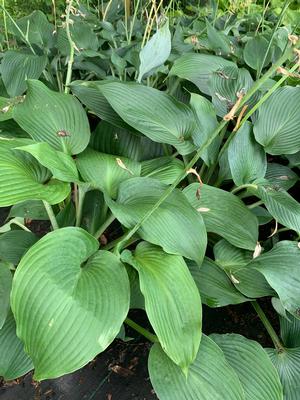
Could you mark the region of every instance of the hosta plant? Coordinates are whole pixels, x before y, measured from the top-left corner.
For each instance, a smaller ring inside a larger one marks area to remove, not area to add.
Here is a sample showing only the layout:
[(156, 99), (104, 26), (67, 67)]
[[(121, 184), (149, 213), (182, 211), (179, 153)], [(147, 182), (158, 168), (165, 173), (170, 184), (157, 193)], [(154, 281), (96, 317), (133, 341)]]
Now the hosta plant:
[[(124, 338), (124, 323), (154, 342), (149, 355), (149, 376), (160, 400), (267, 400), (297, 400), (300, 374), (300, 245), (300, 206), (296, 198), (300, 164), (299, 113), (300, 96), (298, 39), (290, 27), (269, 24), (269, 29), (245, 32), (245, 26), (234, 19), (227, 27), (223, 16), (214, 20), (197, 15), (181, 18), (164, 15), (159, 19), (156, 31), (148, 41), (133, 14), (125, 30), (117, 10), (111, 10), (110, 21), (98, 20), (96, 14), (76, 10), (69, 1), (64, 24), (55, 32), (41, 11), (15, 22), (10, 15), (9, 33), (16, 43), (2, 55), (1, 70), (0, 204), (9, 214), (0, 231), (0, 375), (9, 381), (34, 369), (34, 379), (39, 381), (58, 377), (81, 368), (107, 348), (116, 337)], [(259, 343), (235, 333), (206, 335), (202, 330), (202, 304), (214, 308), (250, 302), (272, 338), (274, 348), (264, 349)], [(280, 319), (280, 338), (259, 304), (259, 298), (269, 298)], [(132, 308), (144, 309), (152, 327), (150, 332), (127, 316)], [(32, 221), (49, 221), (44, 237), (37, 235)]]

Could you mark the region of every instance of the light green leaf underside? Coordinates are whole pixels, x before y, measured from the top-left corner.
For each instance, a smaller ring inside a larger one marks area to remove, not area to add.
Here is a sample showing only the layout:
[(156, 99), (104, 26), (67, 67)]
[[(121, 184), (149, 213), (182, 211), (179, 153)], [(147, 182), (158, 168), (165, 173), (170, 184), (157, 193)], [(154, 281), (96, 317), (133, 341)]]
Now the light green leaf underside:
[(227, 334), (221, 335), (217, 334), (209, 335), (222, 350), (227, 361), (237, 374), (244, 390), (246, 400), (283, 400), (283, 392), (280, 380), (277, 372), (265, 351), (260, 344), (255, 341), (247, 339), (241, 335), (233, 334)]
[(51, 204), (56, 204), (64, 200), (68, 195), (70, 191), (70, 186), (66, 183), (60, 182), (52, 179), (49, 181), (50, 176), (48, 170), (40, 165), (31, 155), (15, 150), (10, 149), (27, 142), (19, 140), (0, 140), (0, 167), (1, 171), (0, 178), (0, 206), (9, 206), (27, 200), (44, 200)]
[[(10, 271), (8, 266), (4, 262), (0, 262), (0, 333), (2, 327), (5, 322), (10, 306), (10, 294), (12, 282), (12, 275)], [(1, 372), (0, 375), (1, 377)]]
[(182, 56), (176, 60), (173, 66), (170, 71), (170, 75), (175, 75), (183, 79), (189, 80), (195, 84), (200, 90), (202, 92), (206, 94), (211, 94), (211, 90), (209, 84), (209, 79), (215, 71), (221, 70), (224, 66), (234, 66), (236, 65), (232, 62), (217, 56), (205, 54), (188, 53)]
[(71, 154), (77, 154), (84, 150), (88, 144), (90, 137), (90, 130), (87, 116), (79, 101), (70, 94), (58, 93), (47, 88), (42, 82), (34, 80), (27, 80), (28, 89), (25, 101), (14, 108), (14, 118), (19, 125), (37, 142), (46, 142), (59, 151), (65, 151)]
[(95, 187), (106, 193), (110, 196), (114, 198), (116, 197), (118, 188), (120, 183), (134, 176), (139, 176), (141, 171), (141, 166), (139, 163), (126, 158), (98, 152), (89, 148), (77, 157), (76, 162), (79, 171), (84, 181), (89, 182)]
[(190, 140), (197, 127), (194, 117), (193, 112), (189, 106), (179, 102), (167, 94), (156, 89), (132, 83), (127, 84), (123, 84), (119, 82), (110, 82), (98, 88), (113, 108), (125, 122), (148, 137), (155, 142), (166, 143), (174, 146), (182, 154), (187, 154), (191, 152), (194, 147)]
[(300, 100), (300, 88), (298, 87), (285, 86), (276, 90), (269, 98), (259, 109), (259, 115), (257, 120), (254, 125), (254, 132), (256, 140), (264, 147), (266, 152), (273, 155), (292, 154), (300, 150), (300, 137), (299, 132), (300, 118), (299, 107), (298, 107)]
[(268, 348), (264, 350), (266, 350), (273, 363), (279, 374), (282, 383), (284, 395), (284, 400), (299, 400), (300, 384), (300, 347), (297, 348), (286, 349), (282, 352), (278, 352), (277, 350)]
[(37, 161), (52, 172), (53, 178), (66, 182), (75, 182), (79, 180), (78, 173), (75, 162), (70, 155), (64, 153), (56, 150), (47, 143), (35, 143), (31, 145), (24, 146), (15, 148), (18, 150), (27, 152), (31, 154)]
[(195, 207), (202, 216), (204, 220), (206, 228), (208, 232), (213, 232), (221, 236), (235, 246), (251, 250), (255, 249), (258, 236), (258, 224), (257, 219), (248, 209), (241, 200), (232, 194), (223, 190), (207, 185), (202, 185), (200, 189), (200, 198), (197, 197), (197, 192), (200, 184), (192, 183), (182, 191), (194, 208)]
[(189, 268), (199, 290), (201, 296), (202, 302), (210, 307), (222, 307), (231, 304), (239, 304), (250, 300), (241, 294), (236, 289), (224, 271), (212, 260), (206, 257), (202, 263), (201, 267), (191, 262), (188, 263)]
[(169, 28), (169, 23), (167, 18), (163, 25), (164, 26), (159, 27), (157, 31), (146, 44), (141, 50), (139, 54), (140, 62), (138, 80), (140, 83), (144, 75), (151, 73), (152, 70), (158, 67), (163, 64), (168, 58), (170, 54), (171, 50), (171, 34)]
[(4, 57), (2, 58), (1, 69), (1, 75), (5, 86), (9, 96), (13, 97), (21, 95), (24, 93), (27, 87), (26, 82), (27, 79), (38, 79), (42, 73), (47, 63), (47, 56), (43, 55), (42, 56), (36, 55), (22, 51), (13, 50), (9, 50), (4, 53)]
[(138, 271), (141, 291), (145, 298), (145, 308), (149, 319), (163, 349), (173, 361), (183, 369), (187, 370), (188, 366), (194, 361), (200, 345), (202, 320), (202, 309), (200, 296), (194, 281), (182, 257), (173, 255), (166, 254), (161, 248), (150, 244), (146, 242), (143, 242), (137, 246), (134, 254), (127, 250), (122, 253), (122, 260), (131, 265)]
[(187, 378), (184, 374), (181, 369), (168, 358), (161, 348), (159, 344), (155, 344), (151, 349), (149, 357), (148, 365), (151, 382), (160, 400), (231, 400), (245, 400), (243, 389), (236, 373), (226, 360), (223, 353), (213, 340), (203, 334), (200, 346), (195, 362), (190, 366)]
[(16, 335), (16, 328), (15, 321), (13, 315), (10, 310), (4, 325), (0, 331), (0, 376), (3, 376), (5, 380), (13, 380), (25, 374), (34, 368), (32, 362), (27, 354), (25, 353), (23, 344), (20, 340)]
[(252, 126), (250, 122), (245, 122), (239, 130), (235, 134), (228, 147), (228, 159), (232, 176), (235, 184), (238, 186), (248, 183), (250, 183), (257, 179), (264, 178), (267, 168), (267, 163), (265, 151), (254, 139), (252, 132)]
[[(200, 214), (194, 210), (180, 191), (176, 189), (142, 225), (138, 232), (143, 239), (155, 244), (159, 245), (167, 252), (172, 254), (181, 255), (187, 258), (192, 259), (201, 264), (206, 249), (207, 237), (203, 220)], [(147, 178), (131, 178), (131, 179), (121, 183), (119, 188), (117, 200), (115, 202), (107, 197), (108, 204), (112, 212), (116, 217), (125, 227), (130, 228), (140, 221), (159, 199), (168, 187), (168, 186), (155, 179)]]
[(96, 239), (80, 228), (68, 227), (51, 232), (45, 236), (28, 251), (21, 261), (14, 276), (11, 298), (12, 309), (17, 323), (17, 334), (25, 344), (25, 348), (32, 358), (35, 368), (35, 379), (40, 380), (57, 377), (74, 371), (85, 365), (110, 344), (118, 333), (127, 314), (129, 306), (129, 283), (125, 268), (113, 254), (105, 251), (97, 251), (98, 243)]

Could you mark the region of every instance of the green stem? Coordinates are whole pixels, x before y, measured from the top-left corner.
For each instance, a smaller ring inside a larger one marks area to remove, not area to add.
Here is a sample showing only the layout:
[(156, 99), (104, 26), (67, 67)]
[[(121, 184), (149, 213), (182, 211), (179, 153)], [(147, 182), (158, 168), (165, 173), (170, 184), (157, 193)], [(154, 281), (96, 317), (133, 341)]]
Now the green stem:
[(83, 205), (86, 193), (86, 191), (82, 189), (80, 185), (78, 185), (78, 200), (76, 210), (76, 225), (74, 226), (78, 227), (80, 226), (82, 217)]
[(8, 51), (10, 48), (8, 35), (7, 26), (6, 13), (4, 12), (5, 4), (5, 0), (2, 0), (3, 14), (3, 20), (5, 36), (7, 47)]
[(284, 347), (281, 342), (278, 336), (266, 315), (256, 300), (255, 302), (251, 302), (252, 305), (259, 317), (265, 328), (269, 334), (272, 340), (275, 347), (278, 351), (284, 351)]
[(14, 224), (22, 228), (24, 231), (30, 232), (32, 231), (23, 224), (17, 221), (14, 221)]
[(257, 78), (259, 78), (261, 74), (262, 69), (263, 69), (268, 55), (270, 51), (271, 45), (272, 45), (275, 34), (281, 22), (284, 15), (284, 14), (288, 8), (290, 3), (290, 0), (286, 0), (284, 5), (278, 18), (277, 23), (273, 30), (272, 35), (269, 41), (267, 49), (264, 55), (264, 57), (261, 65), (257, 72)]
[[(109, 243), (103, 247), (103, 250), (110, 250), (117, 246), (118, 243), (125, 237), (126, 233), (124, 235), (113, 241)], [(132, 244), (139, 240), (140, 240), (140, 238), (135, 236), (133, 236), (127, 243), (125, 247), (127, 247)]]
[[(194, 156), (190, 161), (186, 167), (184, 172), (178, 176), (175, 180), (172, 185), (169, 186), (159, 199), (154, 205), (134, 227), (129, 231), (121, 242), (120, 241), (115, 250), (118, 255), (126, 243), (139, 229), (142, 225), (159, 207), (168, 197), (182, 180), (186, 175), (186, 171), (193, 167), (194, 165), (202, 155), (223, 129), (227, 126), (228, 122), (223, 120), (219, 124), (218, 126), (203, 145), (202, 147), (198, 149)], [(265, 82), (276, 70), (278, 66), (285, 62), (292, 53), (292, 49), (288, 48), (280, 59), (254, 84), (246, 94), (242, 100), (240, 106), (237, 111), (241, 109), (243, 106), (252, 96)]]
[(48, 202), (44, 201), (43, 202), (44, 206), (49, 217), (49, 219), (51, 223), (53, 230), (59, 229), (59, 228), (55, 215), (51, 206)]
[(257, 185), (251, 184), (245, 184), (241, 185), (231, 190), (231, 193), (234, 194), (241, 190), (250, 188), (257, 189)]
[(112, 213), (107, 219), (96, 232), (94, 235), (98, 240), (101, 236), (109, 226), (115, 219), (115, 217)]
[(125, 321), (126, 324), (148, 339), (150, 341), (154, 343), (159, 342), (157, 336), (151, 333), (141, 326), (136, 323), (132, 320), (128, 318), (126, 318)]
[(253, 209), (263, 204), (263, 201), (259, 200), (260, 201), (257, 201), (254, 203), (246, 206), (250, 209)]
[(72, 74), (72, 68), (74, 60), (74, 43), (71, 36), (70, 29), (70, 12), (72, 5), (73, 0), (68, 0), (68, 5), (66, 11), (66, 32), (68, 40), (70, 47), (70, 51), (68, 63), (66, 79), (65, 84), (65, 89), (64, 91), (67, 95), (70, 91), (70, 87), (69, 86), (71, 82)]

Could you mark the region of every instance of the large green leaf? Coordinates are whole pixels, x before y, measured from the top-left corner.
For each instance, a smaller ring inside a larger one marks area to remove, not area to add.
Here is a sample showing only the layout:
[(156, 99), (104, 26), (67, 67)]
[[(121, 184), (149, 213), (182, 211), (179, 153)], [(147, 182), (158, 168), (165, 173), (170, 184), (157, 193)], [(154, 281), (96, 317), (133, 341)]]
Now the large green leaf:
[(284, 190), (288, 190), (295, 185), (295, 184), (299, 179), (298, 175), (291, 169), (288, 167), (284, 165), (272, 162), (267, 164), (267, 169), (265, 177), (270, 183), (273, 187), (278, 187), (278, 186), (284, 189)]
[(275, 185), (268, 184), (257, 185), (257, 189), (251, 188), (250, 192), (260, 198), (264, 203), (266, 207), (269, 212), (277, 221), (283, 225), (296, 231), (296, 232), (300, 232), (300, 204), (290, 195), (286, 191)]
[(58, 93), (47, 88), (42, 82), (34, 80), (27, 80), (28, 89), (25, 101), (14, 108), (14, 118), (19, 125), (37, 142), (47, 142), (56, 149), (71, 154), (77, 154), (84, 150), (88, 144), (90, 137), (90, 132), (89, 123), (85, 112), (79, 101), (70, 94)]
[(20, 147), (16, 147), (16, 149), (30, 153), (33, 157), (39, 161), (39, 163), (50, 170), (54, 178), (66, 182), (75, 182), (79, 180), (78, 173), (75, 162), (70, 155), (64, 153), (56, 150), (47, 143), (36, 143), (29, 145)]
[(37, 236), (30, 232), (25, 231), (21, 230), (13, 230), (0, 235), (0, 259), (11, 263), (16, 265), (24, 254), (33, 244), (37, 242), (38, 238)]
[(235, 66), (234, 63), (221, 57), (216, 56), (207, 54), (189, 53), (182, 56), (176, 60), (173, 66), (170, 71), (170, 76), (175, 75), (183, 79), (186, 79), (194, 83), (200, 90), (202, 92), (206, 94), (211, 94), (211, 89), (209, 85), (209, 79), (215, 71), (221, 70), (227, 66)]
[(148, 365), (151, 382), (160, 400), (214, 400), (218, 399), (227, 400), (245, 400), (243, 389), (236, 373), (226, 360), (223, 353), (213, 340), (202, 334), (201, 344), (196, 359), (189, 369), (188, 375), (186, 377), (181, 369), (165, 354), (159, 344), (155, 344), (151, 349), (149, 357)]
[(252, 132), (252, 126), (250, 122), (245, 122), (239, 130), (235, 134), (228, 147), (228, 159), (232, 176), (235, 184), (238, 186), (248, 183), (250, 183), (257, 179), (264, 178), (267, 167), (266, 155), (264, 150), (254, 139)]
[[(262, 36), (255, 36), (247, 41), (243, 53), (244, 59), (247, 65), (256, 70), (260, 70), (270, 62), (271, 58), (271, 51), (268, 52), (266, 59), (265, 58), (268, 48), (269, 42)], [(264, 58), (265, 60), (264, 65), (263, 65)]]
[(148, 316), (163, 349), (170, 358), (185, 371), (194, 360), (197, 354), (199, 347), (201, 338), (202, 312), (200, 296), (194, 281), (182, 257), (173, 255), (166, 254), (162, 249), (146, 242), (141, 242), (137, 247), (134, 254), (127, 250), (123, 251), (122, 256), (122, 260), (131, 265), (138, 271), (141, 291), (145, 298), (145, 308)]
[(300, 101), (300, 88), (298, 87), (285, 86), (276, 90), (262, 105), (259, 109), (259, 114), (254, 126), (254, 132), (256, 140), (264, 147), (266, 152), (274, 155), (289, 154), (293, 154), (300, 150), (300, 138), (299, 134), (300, 115), (298, 105)]
[(246, 400), (283, 400), (283, 392), (279, 376), (270, 359), (260, 344), (255, 341), (247, 339), (241, 335), (233, 334), (226, 334), (222, 335), (214, 334), (209, 337), (213, 339), (222, 350), (227, 361), (236, 372), (244, 390)]
[(202, 302), (210, 307), (222, 307), (231, 304), (239, 304), (250, 300), (237, 291), (225, 272), (212, 260), (206, 257), (203, 262), (200, 268), (196, 264), (189, 262), (188, 265), (191, 273), (196, 283), (201, 295)]
[(38, 200), (28, 200), (19, 203), (11, 207), (9, 214), (9, 218), (14, 217), (19, 217), (37, 220), (48, 220), (49, 218), (48, 214), (42, 201)]
[[(211, 90), (212, 101), (219, 116), (223, 117), (232, 109), (233, 105), (237, 102), (239, 95), (247, 92), (253, 84), (253, 80), (248, 70), (244, 69), (240, 69), (235, 66), (226, 66), (220, 70), (213, 73), (210, 79), (209, 83)], [(248, 106), (252, 105), (257, 97), (258, 96), (252, 97), (247, 102)]]
[(282, 383), (284, 395), (284, 400), (299, 400), (300, 380), (300, 347), (296, 348), (288, 349), (281, 351), (274, 349), (265, 349), (272, 361), (279, 374)]
[(214, 247), (214, 253), (217, 264), (223, 269), (224, 269), (234, 285), (243, 295), (252, 298), (256, 298), (275, 295), (275, 293), (261, 273), (256, 270), (251, 268), (246, 267), (253, 258), (253, 254), (250, 252), (233, 246), (225, 240), (220, 240)]
[(16, 334), (16, 326), (14, 318), (12, 312), (10, 311), (4, 325), (0, 331), (0, 376), (4, 377), (5, 380), (12, 380), (17, 378), (25, 374), (34, 368), (31, 360), (25, 352), (23, 344)]
[(285, 317), (280, 316), (280, 335), (283, 341), (284, 345), (288, 348), (293, 348), (300, 347), (300, 319), (293, 317), (291, 314), (287, 312)]
[(82, 220), (81, 227), (83, 228), (93, 235), (97, 232), (100, 227), (105, 221), (107, 217), (107, 209), (104, 198), (103, 193), (98, 190), (91, 190), (86, 193), (84, 200), (82, 214)]
[[(191, 94), (190, 104), (194, 111), (197, 117), (199, 129), (201, 134), (194, 138), (194, 142), (197, 147), (201, 147), (210, 137), (214, 132), (217, 127), (218, 123), (215, 110), (211, 102), (204, 97), (194, 93)], [(218, 151), (220, 143), (220, 139), (216, 138), (208, 148), (204, 152), (201, 157), (205, 161), (206, 165), (211, 166), (216, 160), (218, 155)]]
[(10, 306), (10, 294), (12, 282), (12, 275), (6, 263), (2, 262), (0, 262), (0, 331), (5, 322)]
[(114, 198), (116, 197), (118, 188), (120, 183), (134, 176), (139, 176), (141, 171), (141, 166), (139, 163), (126, 158), (98, 152), (88, 148), (77, 157), (76, 161), (78, 169), (84, 181), (91, 183), (93, 187), (99, 189)]
[[(201, 215), (194, 210), (180, 191), (176, 189), (142, 225), (138, 232), (143, 239), (155, 244), (159, 245), (167, 252), (172, 254), (181, 255), (187, 258), (192, 259), (201, 264), (206, 250), (207, 238), (205, 227)], [(168, 187), (168, 186), (155, 179), (147, 178), (133, 178), (120, 184), (117, 200), (106, 199), (112, 212), (116, 217), (125, 227), (130, 228), (140, 221), (145, 215), (156, 203)]]
[(92, 132), (89, 147), (90, 147), (97, 151), (104, 153), (122, 156), (138, 161), (140, 160), (141, 148), (141, 139), (144, 137), (140, 134), (136, 134), (126, 129), (117, 127), (109, 123), (104, 120), (102, 120), (97, 126), (95, 130)]
[(208, 232), (213, 232), (221, 236), (234, 245), (245, 249), (254, 250), (258, 239), (258, 223), (256, 218), (243, 203), (239, 198), (228, 192), (205, 184), (200, 187), (200, 196), (196, 196), (199, 191), (199, 184), (194, 183), (186, 187), (183, 192), (193, 207), (195, 207), (202, 216), (204, 220), (206, 228)]
[(155, 142), (166, 143), (174, 146), (182, 154), (189, 154), (194, 148), (191, 142), (191, 138), (198, 135), (198, 129), (192, 109), (183, 103), (179, 102), (169, 95), (159, 90), (134, 83), (130, 83), (126, 84), (118, 82), (110, 82), (98, 88), (113, 108), (127, 124), (138, 130)]
[(26, 52), (23, 50), (10, 50), (5, 52), (2, 59), (1, 68), (1, 75), (5, 86), (9, 96), (13, 97), (21, 95), (25, 92), (27, 86), (26, 83), (26, 79), (38, 79), (42, 73), (47, 63), (47, 56), (42, 55), (42, 56), (32, 54), (31, 52)]
[(228, 273), (233, 273), (248, 264), (253, 258), (253, 254), (249, 251), (235, 247), (235, 246), (223, 239), (216, 243), (213, 249), (215, 260), (218, 265)]
[(228, 36), (224, 33), (218, 30), (213, 26), (206, 20), (206, 26), (208, 43), (209, 47), (219, 54), (223, 54), (227, 56), (231, 53), (233, 53), (233, 46)]
[[(46, 15), (40, 10), (34, 10), (30, 15), (22, 17), (16, 21), (18, 28), (11, 22), (13, 21), (8, 20), (8, 26), (11, 32), (20, 40), (24, 40), (24, 35), (28, 41), (32, 46), (34, 44), (39, 46), (42, 49), (46, 48), (50, 48), (55, 42), (56, 36), (54, 30), (55, 29), (54, 25), (50, 24), (48, 20)], [(22, 36), (21, 31), (23, 34)]]
[[(90, 24), (84, 21), (77, 20), (73, 21), (73, 22), (70, 26), (70, 31), (72, 39), (75, 45), (75, 52), (79, 53), (85, 50), (92, 50), (96, 51), (99, 47), (99, 43), (98, 38), (96, 34), (92, 29)], [(59, 51), (65, 56), (69, 56), (70, 52), (70, 45), (66, 31), (63, 27), (58, 29), (57, 46)]]
[(88, 109), (89, 109), (101, 119), (108, 122), (113, 125), (118, 127), (127, 129), (129, 127), (122, 119), (112, 107), (104, 96), (101, 91), (102, 86), (110, 82), (111, 81), (95, 81), (91, 82), (87, 81), (75, 81), (71, 83), (71, 87), (73, 94), (77, 96), (82, 103), (86, 105)]
[(129, 284), (126, 270), (117, 257), (107, 251), (97, 251), (99, 245), (96, 239), (80, 228), (69, 227), (54, 231), (46, 235), (28, 251), (21, 261), (14, 276), (11, 298), (11, 306), (17, 322), (17, 334), (25, 344), (26, 351), (32, 358), (35, 368), (35, 380), (41, 380), (48, 378), (54, 378), (78, 369), (91, 360), (111, 343), (120, 330), (129, 308)]
[(167, 18), (163, 24), (151, 38), (141, 50), (139, 55), (140, 59), (140, 64), (139, 71), (138, 82), (141, 82), (142, 78), (147, 74), (151, 73), (151, 71), (160, 66), (167, 60), (170, 54), (171, 50), (171, 34), (169, 28), (169, 23)]
[(66, 183), (57, 181), (53, 179), (49, 180), (50, 176), (49, 171), (38, 163), (31, 155), (12, 149), (15, 147), (30, 143), (26, 138), (22, 140), (0, 140), (0, 167), (1, 171), (0, 178), (0, 206), (9, 206), (27, 200), (44, 200), (51, 204), (56, 204), (64, 200), (68, 195), (70, 191), (70, 185)]
[(247, 269), (252, 268), (262, 273), (270, 285), (277, 293), (284, 307), (292, 314), (296, 317), (300, 319), (300, 249), (297, 242), (287, 241), (281, 241), (276, 244), (273, 249), (259, 256), (247, 265)]
[(176, 158), (169, 156), (161, 157), (150, 160), (143, 161), (141, 164), (141, 176), (150, 177), (158, 180), (166, 184), (171, 184), (177, 179), (179, 175), (183, 174), (184, 168), (184, 163), (180, 160)]

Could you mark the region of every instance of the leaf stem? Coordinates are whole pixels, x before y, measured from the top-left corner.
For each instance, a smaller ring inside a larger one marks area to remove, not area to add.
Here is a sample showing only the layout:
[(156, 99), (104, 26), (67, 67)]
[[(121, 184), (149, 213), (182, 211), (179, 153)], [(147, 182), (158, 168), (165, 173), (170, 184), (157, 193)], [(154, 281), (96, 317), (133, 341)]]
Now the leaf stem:
[(27, 232), (31, 232), (32, 231), (23, 224), (17, 221), (14, 221), (14, 224), (20, 227), (25, 231)]
[(5, 0), (2, 0), (3, 14), (3, 18), (4, 30), (6, 42), (7, 48), (9, 51), (10, 47), (8, 35), (7, 26), (6, 13), (4, 12), (5, 4)]
[(68, 0), (68, 5), (66, 9), (66, 32), (68, 40), (70, 47), (70, 51), (68, 63), (66, 79), (65, 84), (65, 89), (64, 91), (67, 95), (70, 91), (70, 87), (69, 86), (71, 82), (72, 74), (72, 68), (74, 60), (74, 43), (71, 36), (70, 29), (70, 13), (72, 5), (73, 0)]
[(257, 185), (253, 184), (245, 184), (238, 186), (231, 190), (231, 193), (234, 194), (241, 190), (249, 188), (257, 189)]
[(43, 203), (50, 220), (53, 230), (59, 229), (59, 226), (56, 219), (55, 215), (51, 206), (49, 203), (43, 200)]
[(278, 351), (284, 351), (284, 347), (269, 320), (263, 310), (260, 306), (257, 301), (250, 302), (258, 315), (265, 328), (269, 334), (272, 340), (275, 347)]
[(157, 336), (151, 333), (147, 330), (132, 320), (128, 318), (126, 318), (124, 322), (129, 326), (145, 337), (150, 341), (154, 343), (159, 342)]
[(115, 217), (112, 213), (107, 219), (100, 227), (94, 235), (98, 240), (101, 236), (109, 226), (115, 219)]
[[(142, 225), (159, 207), (168, 197), (173, 191), (180, 182), (184, 179), (186, 175), (186, 171), (193, 167), (203, 153), (210, 145), (219, 134), (227, 125), (228, 121), (222, 120), (218, 126), (203, 145), (203, 146), (198, 149), (194, 156), (186, 166), (185, 171), (176, 178), (172, 185), (169, 186), (159, 199), (154, 205), (135, 226), (133, 226), (131, 230), (129, 230), (123, 240), (119, 242), (115, 250), (118, 255), (126, 243), (139, 229)], [(243, 106), (252, 96), (264, 83), (276, 70), (278, 66), (285, 62), (292, 53), (292, 49), (288, 48), (283, 55), (250, 89), (243, 98), (237, 111), (241, 109)]]
[(260, 201), (256, 201), (255, 203), (247, 205), (247, 206), (249, 209), (253, 209), (263, 204), (263, 201), (259, 200)]

